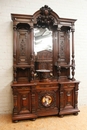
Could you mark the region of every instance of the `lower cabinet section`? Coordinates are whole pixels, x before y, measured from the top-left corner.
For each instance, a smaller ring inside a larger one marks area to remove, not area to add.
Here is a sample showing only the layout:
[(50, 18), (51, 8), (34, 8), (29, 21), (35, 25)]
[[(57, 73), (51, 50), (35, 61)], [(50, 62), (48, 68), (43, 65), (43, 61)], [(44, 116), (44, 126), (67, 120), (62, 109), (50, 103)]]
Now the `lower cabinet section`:
[(75, 82), (76, 81), (72, 82), (63, 82), (57, 83), (59, 82), (38, 83), (20, 84), (12, 84), (13, 96), (14, 103), (12, 119), (13, 122), (17, 122), (19, 120), (27, 119), (31, 119), (33, 120), (37, 118), (42, 116), (46, 116), (55, 115), (62, 116), (66, 114), (77, 114), (79, 112), (78, 107), (78, 86), (79, 82)]
[(59, 83), (59, 103), (60, 101), (59, 105), (60, 103), (59, 108), (59, 115), (62, 116), (66, 114), (72, 114), (70, 113), (77, 114), (78, 114), (79, 110), (78, 109), (78, 86), (79, 82), (74, 83), (76, 82), (69, 83), (71, 82), (67, 83), (63, 82), (61, 83)]

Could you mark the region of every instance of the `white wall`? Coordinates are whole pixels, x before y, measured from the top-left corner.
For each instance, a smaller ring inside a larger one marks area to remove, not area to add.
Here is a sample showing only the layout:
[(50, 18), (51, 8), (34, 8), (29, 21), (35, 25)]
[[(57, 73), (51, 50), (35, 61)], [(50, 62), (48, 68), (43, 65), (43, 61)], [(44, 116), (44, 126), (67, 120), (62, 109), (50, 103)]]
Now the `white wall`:
[(76, 19), (77, 19), (75, 26), (75, 51), (76, 67), (75, 78), (81, 82), (79, 86), (80, 90), (79, 91), (79, 106), (82, 105), (87, 105), (87, 85), (86, 87), (87, 81), (87, 49), (87, 23), (87, 0), (0, 0), (0, 113), (12, 113), (12, 94), (11, 85), (10, 87), (13, 77), (13, 30), (11, 18), (11, 13), (26, 14), (31, 14), (31, 15), (42, 7), (42, 6), (47, 5), (55, 12), (61, 17)]

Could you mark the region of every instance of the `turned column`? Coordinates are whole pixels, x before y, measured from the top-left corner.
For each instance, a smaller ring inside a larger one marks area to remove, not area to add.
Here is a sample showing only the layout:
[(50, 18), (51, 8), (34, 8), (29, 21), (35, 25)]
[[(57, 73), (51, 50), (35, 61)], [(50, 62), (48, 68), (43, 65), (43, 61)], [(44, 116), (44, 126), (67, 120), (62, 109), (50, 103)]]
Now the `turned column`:
[(72, 36), (72, 80), (75, 80), (74, 76), (75, 74), (75, 62), (74, 57), (75, 59), (74, 50), (74, 34), (75, 28), (74, 30), (74, 26), (73, 24), (71, 28)]
[(61, 66), (59, 65), (60, 61), (60, 37), (61, 25), (58, 25), (58, 30), (57, 28), (58, 34), (58, 58), (57, 63), (57, 67), (58, 79), (59, 79), (61, 72), (60, 73), (61, 69)]
[(16, 66), (16, 41), (17, 29), (14, 21), (13, 30), (13, 64), (14, 62), (13, 69), (14, 72), (13, 73), (13, 79), (14, 77), (13, 82), (16, 83), (17, 83), (17, 79)]
[(34, 79), (34, 29), (32, 24), (30, 30), (31, 28), (31, 83)]

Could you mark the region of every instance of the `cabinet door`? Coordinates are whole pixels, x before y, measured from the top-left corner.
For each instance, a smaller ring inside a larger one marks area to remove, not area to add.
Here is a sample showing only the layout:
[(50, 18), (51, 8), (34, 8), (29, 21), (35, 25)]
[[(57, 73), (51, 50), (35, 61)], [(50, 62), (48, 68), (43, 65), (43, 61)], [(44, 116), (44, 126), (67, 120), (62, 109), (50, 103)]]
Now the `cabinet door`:
[(14, 112), (13, 110), (14, 114), (22, 114), (23, 113), (24, 114), (32, 112), (31, 111), (31, 99), (30, 88), (28, 87), (15, 87), (17, 88), (13, 88), (13, 92), (14, 104)]
[(38, 116), (44, 116), (58, 114), (58, 106), (59, 102), (58, 95), (58, 85), (56, 84), (45, 84), (41, 85), (41, 84), (37, 86), (36, 93), (36, 108)]
[(60, 101), (59, 105), (60, 103), (59, 107), (60, 106), (59, 110), (60, 108), (59, 112), (60, 110), (59, 115), (64, 114), (66, 114), (73, 113), (75, 108), (75, 84), (62, 84), (64, 85), (60, 85), (60, 96), (59, 94), (60, 98), (60, 99), (59, 103)]
[(19, 29), (17, 33), (17, 40), (16, 44), (17, 48), (17, 63), (15, 64), (22, 65), (29, 65), (30, 61), (29, 56), (30, 58), (30, 32), (26, 29)]

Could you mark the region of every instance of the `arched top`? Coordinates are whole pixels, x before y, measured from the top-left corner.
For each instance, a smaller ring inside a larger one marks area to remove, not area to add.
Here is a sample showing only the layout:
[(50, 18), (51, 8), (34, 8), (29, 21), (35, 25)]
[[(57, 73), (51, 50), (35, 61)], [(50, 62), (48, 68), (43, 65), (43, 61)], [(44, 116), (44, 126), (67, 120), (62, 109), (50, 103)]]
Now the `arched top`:
[(45, 28), (43, 27), (49, 28), (49, 27), (51, 28), (55, 26), (56, 27), (61, 28), (62, 26), (73, 27), (76, 20), (77, 19), (62, 18), (59, 17), (58, 14), (55, 13), (51, 8), (46, 5), (42, 7), (32, 15), (17, 14), (11, 14), (11, 17), (14, 22), (14, 26), (18, 26), (16, 25), (20, 23), (25, 23), (29, 24), (29, 26), (33, 28), (33, 27), (37, 26), (35, 27), (40, 27)]
[(43, 7), (39, 9), (41, 10), (36, 11), (33, 16), (34, 20), (34, 23), (38, 25), (37, 26), (43, 27), (46, 26), (53, 26), (58, 24), (59, 17), (51, 8), (46, 5)]

